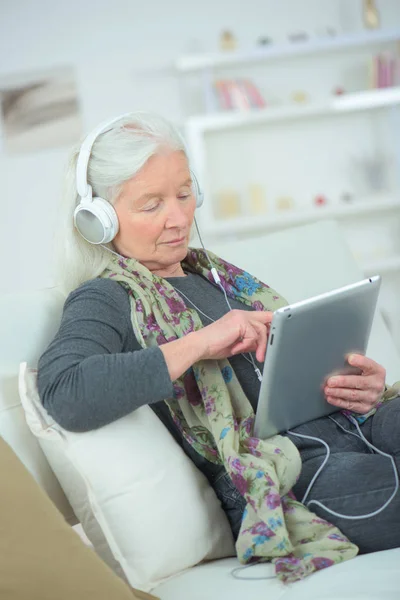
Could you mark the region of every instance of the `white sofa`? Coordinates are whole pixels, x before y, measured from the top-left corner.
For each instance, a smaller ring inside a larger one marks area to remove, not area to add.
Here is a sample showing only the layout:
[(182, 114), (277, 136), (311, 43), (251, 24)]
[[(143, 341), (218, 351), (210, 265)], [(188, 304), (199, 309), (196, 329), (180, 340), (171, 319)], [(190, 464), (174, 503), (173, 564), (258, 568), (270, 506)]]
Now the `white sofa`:
[[(234, 557), (197, 565), (164, 582), (151, 592), (165, 600), (195, 600), (267, 598), (271, 600), (312, 599), (398, 599), (400, 595), (400, 548), (389, 551), (358, 557), (353, 560), (317, 573), (303, 581), (286, 587), (275, 580), (238, 581), (232, 577), (231, 570), (239, 564)], [(19, 362), (26, 361), (33, 366), (58, 327), (64, 297), (54, 290), (34, 291), (23, 294), (7, 294), (0, 297), (0, 434), (10, 445), (72, 525), (77, 520), (40, 447), (28, 428), (19, 398), (17, 380)], [(212, 250), (263, 279), (292, 302), (357, 280), (363, 277), (343, 240), (335, 223), (329, 221), (263, 236), (253, 240), (226, 244), (221, 243), (212, 245)], [(369, 356), (385, 365), (389, 382), (400, 379), (400, 358), (381, 317), (377, 313), (369, 346)], [(241, 573), (241, 577), (256, 578), (271, 575), (271, 565), (259, 565)]]

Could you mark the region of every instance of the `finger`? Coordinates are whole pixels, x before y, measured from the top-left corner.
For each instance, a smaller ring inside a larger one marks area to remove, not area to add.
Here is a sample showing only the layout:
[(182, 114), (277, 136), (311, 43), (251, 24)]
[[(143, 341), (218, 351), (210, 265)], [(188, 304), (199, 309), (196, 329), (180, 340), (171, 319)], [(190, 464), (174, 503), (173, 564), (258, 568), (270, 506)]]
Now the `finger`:
[(360, 368), (365, 374), (381, 373), (385, 373), (385, 369), (379, 364), (370, 358), (360, 354), (351, 353), (353, 354), (348, 355), (347, 359), (350, 365)]
[(241, 341), (231, 347), (230, 351), (230, 355), (236, 355), (242, 353), (251, 352), (255, 351), (257, 347), (254, 339), (251, 343), (247, 340), (245, 341)]
[(356, 375), (336, 375), (329, 378), (326, 383), (326, 387), (330, 389), (334, 394), (336, 389), (353, 389), (366, 390), (371, 389), (375, 382), (375, 378), (366, 376)]
[(369, 392), (358, 392), (355, 390), (343, 390), (343, 395), (326, 395), (326, 400), (331, 404), (340, 408), (344, 408), (349, 410), (353, 410), (359, 413), (366, 413), (376, 406), (376, 403), (379, 398), (379, 395)]
[(352, 389), (342, 388), (332, 391), (329, 389), (325, 388), (325, 392), (327, 396), (334, 398), (341, 398), (345, 400), (349, 400), (357, 402), (368, 402), (372, 403), (376, 400), (377, 396), (376, 392), (372, 390), (361, 390), (353, 388)]
[(234, 355), (246, 352), (251, 352), (256, 350), (257, 346), (257, 336), (253, 336), (251, 337), (241, 338), (231, 347), (230, 354)]
[(374, 406), (374, 402), (373, 404), (360, 402), (351, 400), (347, 400), (343, 398), (334, 397), (330, 396), (325, 397), (329, 403), (339, 408), (344, 409), (362, 414), (369, 412)]
[(265, 360), (266, 348), (267, 344), (268, 332), (267, 328), (262, 324), (255, 323), (254, 326), (258, 333), (258, 336), (256, 352), (256, 358), (258, 362), (262, 362)]
[(251, 352), (256, 350), (258, 344), (259, 332), (258, 328), (262, 328), (266, 330), (265, 326), (259, 323), (255, 323), (251, 324), (251, 325), (247, 323), (244, 332), (242, 331), (238, 340), (231, 348), (231, 354), (238, 354), (244, 352)]
[(265, 324), (263, 325), (267, 325), (271, 323), (274, 315), (274, 313), (270, 311), (253, 311), (249, 313), (247, 313), (250, 317), (250, 321), (255, 321)]

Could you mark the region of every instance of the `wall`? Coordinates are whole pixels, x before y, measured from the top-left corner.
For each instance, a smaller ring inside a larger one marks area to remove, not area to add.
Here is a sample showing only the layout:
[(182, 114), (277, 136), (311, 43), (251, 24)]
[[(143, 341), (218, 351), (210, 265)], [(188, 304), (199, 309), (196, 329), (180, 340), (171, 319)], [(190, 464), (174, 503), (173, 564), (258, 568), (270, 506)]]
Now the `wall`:
[[(250, 0), (244, 9), (241, 0), (204, 0), (200, 3), (177, 0), (141, 3), (134, 0), (99, 0), (95, 2), (36, 0), (15, 0), (0, 5), (0, 77), (19, 72), (37, 70), (66, 65), (75, 67), (80, 96), (84, 132), (103, 118), (137, 108), (152, 109), (178, 121), (182, 116), (177, 81), (170, 71), (161, 69), (168, 66), (176, 56), (191, 49), (216, 50), (219, 32), (227, 27), (237, 33), (241, 47), (250, 46), (259, 35), (268, 35), (281, 42), (289, 31), (305, 29), (311, 32), (328, 25), (347, 31), (361, 28), (360, 2), (344, 0), (278, 0)], [(0, 137), (0, 179), (2, 184), (0, 234), (3, 263), (0, 291), (46, 286), (52, 283), (51, 260), (57, 213), (62, 184), (63, 171), (69, 148), (60, 148), (29, 154), (9, 155), (4, 151)], [(400, 24), (398, 0), (381, 1), (382, 26), (393, 27)]]

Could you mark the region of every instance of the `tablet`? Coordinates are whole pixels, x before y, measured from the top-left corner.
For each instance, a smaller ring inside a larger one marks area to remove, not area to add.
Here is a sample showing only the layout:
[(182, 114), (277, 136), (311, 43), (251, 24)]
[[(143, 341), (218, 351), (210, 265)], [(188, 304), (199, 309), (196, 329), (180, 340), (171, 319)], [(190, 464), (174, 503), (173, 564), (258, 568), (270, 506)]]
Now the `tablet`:
[(271, 324), (256, 415), (254, 434), (263, 439), (339, 410), (326, 401), (323, 392), (323, 387), (326, 380), (332, 373), (348, 374), (357, 371), (348, 364), (346, 357), (351, 353), (365, 354), (375, 311), (381, 280), (380, 276), (374, 276), (351, 285), (278, 309), (274, 314)]

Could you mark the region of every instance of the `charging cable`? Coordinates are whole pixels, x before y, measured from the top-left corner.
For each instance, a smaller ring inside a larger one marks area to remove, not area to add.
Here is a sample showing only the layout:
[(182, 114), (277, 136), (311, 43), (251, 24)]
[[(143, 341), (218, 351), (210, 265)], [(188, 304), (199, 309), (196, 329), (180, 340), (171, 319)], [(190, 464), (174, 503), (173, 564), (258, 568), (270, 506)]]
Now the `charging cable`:
[(368, 448), (385, 457), (390, 459), (393, 468), (395, 484), (395, 489), (387, 501), (378, 509), (370, 513), (363, 515), (345, 515), (330, 509), (318, 500), (311, 500), (306, 502), (311, 490), (326, 464), (331, 454), (329, 446), (324, 440), (315, 437), (297, 433), (288, 430), (287, 433), (294, 436), (319, 442), (327, 448), (327, 453), (323, 462), (313, 477), (301, 501), (301, 503), (308, 507), (311, 505), (317, 505), (328, 513), (340, 518), (350, 520), (359, 520), (373, 517), (379, 514), (389, 506), (399, 489), (399, 478), (395, 462), (393, 457), (377, 448), (366, 439), (361, 430), (357, 421), (353, 416), (348, 416), (351, 423), (356, 427), (358, 434), (349, 431), (344, 428), (334, 419), (330, 417), (343, 431), (349, 434), (354, 435), (360, 439), (366, 444)]
[(231, 574), (234, 578), (238, 580), (251, 581), (274, 579), (276, 578), (276, 575), (264, 576), (248, 577), (244, 577), (237, 575), (242, 571), (261, 564), (269, 564), (268, 561), (259, 560), (259, 561), (248, 564), (243, 566), (237, 567), (231, 570)]
[[(306, 501), (315, 483), (325, 467), (331, 454), (329, 445), (322, 439), (312, 436), (296, 433), (288, 430), (287, 433), (294, 436), (318, 442), (326, 448), (326, 456), (309, 484), (303, 497), (301, 503), (307, 506), (314, 505), (318, 506), (327, 512), (339, 518), (350, 520), (359, 520), (373, 517), (379, 514), (389, 506), (399, 489), (399, 478), (395, 462), (393, 457), (377, 448), (366, 439), (362, 432), (356, 419), (349, 415), (350, 422), (356, 427), (357, 433), (351, 432), (346, 429), (332, 417), (328, 417), (346, 433), (354, 436), (362, 440), (370, 450), (390, 459), (394, 471), (395, 489), (387, 501), (378, 509), (365, 515), (345, 515), (330, 509), (318, 500)], [(216, 268), (214, 267), (210, 257), (204, 245), (196, 219), (194, 219), (195, 225), (200, 242), (210, 265), (211, 273), (215, 283), (222, 291), (229, 310), (233, 310)], [(253, 563), (235, 568), (230, 572), (235, 579), (242, 580), (254, 580), (275, 579), (275, 575), (259, 577), (242, 577), (238, 575), (241, 571), (260, 564), (265, 561), (258, 561)], [(250, 352), (250, 360), (243, 354), (244, 359), (251, 363), (259, 381), (262, 382), (262, 375), (256, 364)], [(198, 308), (184, 293), (178, 292), (182, 295), (192, 304), (195, 309), (212, 322), (216, 322)], [(118, 256), (121, 256), (106, 246), (102, 245), (103, 248)]]
[[(194, 218), (194, 221), (197, 232), (202, 248), (205, 253), (209, 263), (211, 272), (213, 278), (215, 283), (220, 289), (223, 292), (226, 303), (230, 311), (233, 309), (230, 303), (225, 289), (222, 283), (217, 270), (213, 265), (212, 261), (204, 245), (200, 231), (197, 222), (196, 218)], [(249, 357), (242, 353), (243, 358), (251, 364), (259, 382), (262, 382), (262, 374), (260, 370), (257, 366), (251, 353), (248, 353)], [(182, 291), (177, 292), (184, 297), (193, 307), (205, 317), (212, 322), (216, 321), (210, 317), (195, 305), (193, 301), (188, 298)]]
[[(332, 510), (317, 500), (306, 501), (315, 483), (328, 461), (331, 454), (329, 445), (322, 439), (312, 436), (296, 433), (288, 430), (287, 433), (294, 436), (319, 442), (326, 448), (326, 455), (321, 465), (311, 480), (303, 497), (301, 503), (307, 506), (314, 505), (318, 506), (327, 512), (337, 517), (349, 520), (359, 520), (373, 517), (379, 514), (389, 506), (399, 489), (399, 478), (395, 462), (393, 457), (377, 448), (367, 440), (361, 430), (357, 421), (354, 417), (350, 416), (348, 418), (357, 429), (357, 433), (349, 431), (332, 417), (328, 417), (346, 433), (353, 435), (363, 441), (369, 449), (377, 453), (390, 459), (394, 471), (395, 489), (387, 501), (378, 509), (370, 513), (363, 515), (345, 515)], [(243, 570), (257, 565), (263, 561), (258, 561), (247, 565), (235, 568), (231, 571), (231, 575), (236, 579), (249, 581), (253, 580), (272, 579), (276, 577), (275, 575), (271, 576), (257, 577), (244, 577), (237, 575)]]

